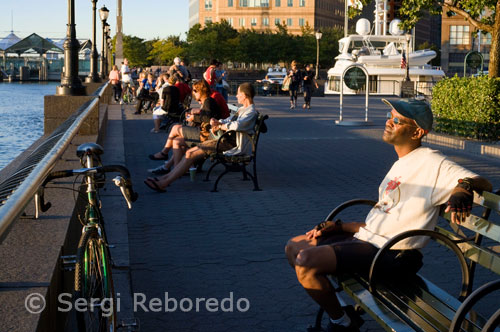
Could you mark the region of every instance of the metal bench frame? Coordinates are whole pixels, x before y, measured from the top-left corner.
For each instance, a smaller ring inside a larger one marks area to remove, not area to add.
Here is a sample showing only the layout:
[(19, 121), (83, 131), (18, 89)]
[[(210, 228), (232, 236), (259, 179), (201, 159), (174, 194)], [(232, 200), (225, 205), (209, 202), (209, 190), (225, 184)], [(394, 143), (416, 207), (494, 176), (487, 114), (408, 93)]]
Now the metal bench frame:
[[(388, 331), (442, 331), (457, 332), (461, 331), (480, 332), (492, 332), (500, 321), (500, 307), (488, 320), (475, 314), (470, 314), (473, 305), (485, 296), (500, 289), (500, 280), (489, 283), (472, 292), (475, 271), (477, 264), (500, 275), (500, 254), (482, 245), (483, 237), (487, 238), (497, 246), (500, 242), (500, 225), (488, 221), (491, 211), (500, 212), (500, 195), (485, 192), (474, 202), (483, 207), (482, 216), (473, 215), (459, 226), (450, 222), (450, 213), (444, 213), (444, 205), (441, 210), (440, 216), (448, 221), (452, 231), (439, 226), (432, 230), (413, 230), (402, 233), (389, 240), (378, 252), (372, 263), (368, 277), (355, 274), (331, 276), (336, 288), (336, 292), (345, 291), (357, 304), (357, 313), (365, 312), (374, 318), (381, 327)], [(378, 265), (382, 254), (404, 238), (421, 235), (427, 236), (450, 249), (458, 259), (462, 273), (462, 283), (458, 295), (454, 297), (418, 274), (399, 283), (392, 280), (385, 283), (378, 278)], [(363, 199), (357, 199), (343, 203), (331, 211), (326, 220), (331, 222), (343, 211), (352, 206), (366, 205), (373, 206), (375, 201)], [(319, 309), (314, 327), (309, 327), (308, 331), (322, 331), (321, 324), (323, 309)], [(464, 234), (464, 229), (474, 233), (471, 237)]]
[[(230, 137), (235, 135), (236, 131), (232, 130), (226, 132), (218, 139), (216, 147), (216, 152), (211, 155), (210, 160), (214, 161), (208, 171), (204, 181), (209, 181), (209, 177), (212, 171), (217, 165), (222, 164), (225, 168), (223, 172), (218, 176), (211, 192), (217, 192), (217, 187), (219, 182), (224, 175), (230, 172), (242, 172), (243, 176), (243, 180), (248, 180), (249, 176), (254, 184), (254, 191), (259, 191), (261, 190), (258, 184), (257, 171), (256, 167), (257, 165), (257, 148), (260, 134), (268, 130), (263, 130), (263, 126), (266, 119), (268, 119), (268, 115), (259, 114), (254, 127), (254, 134), (250, 135), (245, 132), (241, 132), (242, 134), (247, 136), (252, 146), (252, 151), (250, 155), (244, 155), (230, 156), (224, 155), (220, 148), (220, 143), (225, 139), (230, 139)], [(248, 164), (252, 164), (253, 170), (253, 174), (248, 172), (246, 168)]]

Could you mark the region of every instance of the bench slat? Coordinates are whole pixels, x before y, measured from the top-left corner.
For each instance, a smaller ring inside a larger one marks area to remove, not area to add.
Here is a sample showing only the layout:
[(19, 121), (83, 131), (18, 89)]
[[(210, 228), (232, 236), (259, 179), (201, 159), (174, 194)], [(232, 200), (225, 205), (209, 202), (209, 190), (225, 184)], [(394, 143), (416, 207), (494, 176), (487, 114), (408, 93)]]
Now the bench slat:
[[(500, 255), (489, 250), (483, 247), (480, 247), (470, 242), (465, 242), (457, 244), (466, 257), (471, 260), (496, 273), (500, 275)], [(455, 240), (461, 240), (456, 234), (445, 229), (440, 227), (436, 227), (436, 231), (445, 235)]]
[[(475, 215), (471, 215), (466, 221), (460, 224), (460, 226), (470, 230), (476, 232), (497, 242), (500, 242), (500, 226), (492, 222)], [(451, 213), (449, 212), (442, 215), (442, 216), (449, 221), (451, 217)], [(458, 226), (456, 225), (451, 225), (451, 221), (449, 225), (454, 226), (455, 230)]]
[(387, 331), (391, 332), (396, 331), (407, 332), (414, 331), (414, 329), (401, 320), (391, 311), (363, 286), (359, 282), (353, 278), (350, 278), (340, 281), (340, 283), (345, 292), (359, 304), (372, 318), (376, 320), (379, 325)]
[(484, 191), (482, 196), (480, 196), (480, 204), (485, 207), (487, 207), (495, 211), (500, 211), (500, 196), (489, 192)]

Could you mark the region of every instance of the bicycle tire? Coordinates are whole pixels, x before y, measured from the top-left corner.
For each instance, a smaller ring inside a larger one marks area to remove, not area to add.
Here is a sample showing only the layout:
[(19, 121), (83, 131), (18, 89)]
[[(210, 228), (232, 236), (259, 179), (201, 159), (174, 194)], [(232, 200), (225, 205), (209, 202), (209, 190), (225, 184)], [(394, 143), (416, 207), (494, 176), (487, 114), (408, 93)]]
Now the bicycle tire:
[(102, 238), (98, 233), (97, 228), (91, 227), (86, 230), (82, 235), (80, 239), (77, 251), (75, 274), (75, 294), (74, 301), (84, 299), (88, 307), (82, 309), (80, 304), (76, 314), (78, 330), (80, 332), (94, 331), (97, 332), (112, 332), (116, 331), (116, 306), (117, 302), (115, 296), (108, 249)]

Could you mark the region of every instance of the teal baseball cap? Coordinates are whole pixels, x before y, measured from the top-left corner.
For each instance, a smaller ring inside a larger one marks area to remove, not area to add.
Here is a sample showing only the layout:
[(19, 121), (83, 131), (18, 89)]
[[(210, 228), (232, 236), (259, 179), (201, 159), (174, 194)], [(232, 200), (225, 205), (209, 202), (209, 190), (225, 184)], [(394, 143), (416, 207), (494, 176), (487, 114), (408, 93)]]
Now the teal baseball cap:
[(380, 99), (387, 105), (394, 109), (399, 113), (407, 118), (415, 120), (417, 126), (429, 132), (432, 128), (433, 120), (433, 115), (430, 106), (426, 101), (412, 98), (410, 99), (402, 99), (395, 101), (389, 101), (385, 99)]

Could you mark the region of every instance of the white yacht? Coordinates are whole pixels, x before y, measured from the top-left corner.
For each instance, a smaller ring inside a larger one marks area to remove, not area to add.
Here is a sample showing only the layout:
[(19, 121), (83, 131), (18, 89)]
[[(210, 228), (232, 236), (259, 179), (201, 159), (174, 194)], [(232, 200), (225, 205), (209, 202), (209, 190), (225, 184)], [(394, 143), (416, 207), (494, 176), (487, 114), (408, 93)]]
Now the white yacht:
[[(370, 22), (364, 18), (357, 21), (355, 35), (350, 35), (339, 40), (339, 52), (334, 67), (328, 70), (328, 79), (325, 85), (325, 94), (341, 94), (341, 78), (347, 68), (355, 63), (365, 69), (369, 77), (369, 94), (394, 94), (399, 95), (401, 91), (401, 83), (407, 77), (404, 62), (408, 60), (410, 80), (414, 82), (417, 92), (424, 94), (430, 94), (430, 90), (435, 83), (445, 76), (440, 67), (433, 67), (427, 63), (437, 56), (434, 50), (425, 50), (413, 51), (411, 35), (405, 36), (399, 28), (400, 20), (396, 19), (389, 24), (389, 34), (387, 34), (386, 9), (387, 4), (379, 0), (376, 5), (375, 15), (376, 19), (374, 24), (375, 32), (371, 34)], [(350, 89), (344, 83), (343, 90), (344, 94), (364, 93), (364, 91)]]

